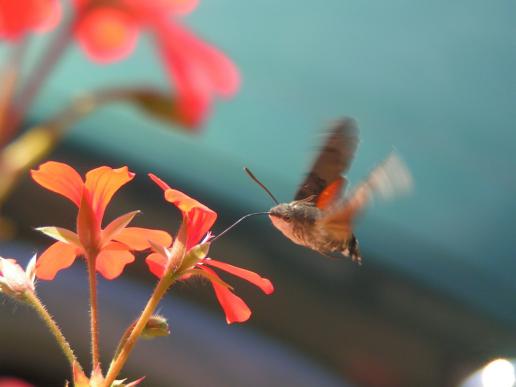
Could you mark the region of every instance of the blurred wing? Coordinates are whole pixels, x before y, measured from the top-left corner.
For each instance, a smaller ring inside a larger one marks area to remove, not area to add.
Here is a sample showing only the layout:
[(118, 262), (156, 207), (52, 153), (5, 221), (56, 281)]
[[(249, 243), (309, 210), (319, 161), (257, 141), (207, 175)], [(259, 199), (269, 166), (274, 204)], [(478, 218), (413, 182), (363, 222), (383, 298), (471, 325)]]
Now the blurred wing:
[(320, 220), (327, 231), (336, 237), (341, 237), (351, 230), (352, 221), (363, 209), (375, 195), (384, 199), (388, 199), (407, 192), (411, 190), (412, 186), (412, 178), (408, 169), (401, 159), (393, 152), (379, 165), (370, 173), (366, 180), (359, 184), (349, 197), (346, 198), (341, 202), (327, 209)]
[[(358, 136), (358, 130), (355, 121), (350, 118), (345, 118), (336, 122), (332, 127), (326, 141), (310, 171), (295, 196), (295, 200), (301, 200), (313, 196), (312, 202), (317, 202), (319, 196), (325, 189), (329, 185), (341, 177), (341, 175), (349, 169), (359, 141)], [(341, 185), (341, 189), (345, 184), (345, 178)]]

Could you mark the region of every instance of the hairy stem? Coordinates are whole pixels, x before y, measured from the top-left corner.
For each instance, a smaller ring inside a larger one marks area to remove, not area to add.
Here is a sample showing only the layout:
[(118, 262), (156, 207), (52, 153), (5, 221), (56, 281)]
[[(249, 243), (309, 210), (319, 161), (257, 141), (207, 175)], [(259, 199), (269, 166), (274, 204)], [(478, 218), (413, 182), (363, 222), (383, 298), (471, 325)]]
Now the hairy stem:
[(91, 345), (92, 365), (92, 369), (96, 369), (99, 364), (99, 342), (98, 319), (97, 291), (96, 270), (95, 266), (96, 260), (96, 255), (88, 255), (86, 258), (88, 270), (90, 305), (90, 323)]
[(143, 330), (156, 309), (160, 301), (172, 283), (171, 278), (163, 276), (159, 281), (153, 293), (135, 324), (129, 335), (125, 334), (117, 351), (117, 355), (113, 360), (108, 370), (104, 384), (105, 387), (109, 387), (120, 373)]
[(81, 368), (76, 358), (70, 345), (64, 336), (62, 332), (57, 324), (46, 308), (42, 303), (35, 293), (31, 292), (26, 292), (25, 297), (27, 301), (33, 308), (44, 322), (52, 333), (67, 359), (69, 363), (72, 369), (75, 363), (79, 368)]
[(124, 334), (114, 359), (112, 360), (104, 382), (104, 387), (109, 387), (120, 373), (137, 341), (161, 300), (168, 290), (176, 280), (175, 271), (178, 267), (174, 263), (181, 262), (185, 254), (186, 248), (186, 228), (183, 223), (173, 245), (166, 270), (156, 286), (152, 294), (145, 307), (128, 336)]

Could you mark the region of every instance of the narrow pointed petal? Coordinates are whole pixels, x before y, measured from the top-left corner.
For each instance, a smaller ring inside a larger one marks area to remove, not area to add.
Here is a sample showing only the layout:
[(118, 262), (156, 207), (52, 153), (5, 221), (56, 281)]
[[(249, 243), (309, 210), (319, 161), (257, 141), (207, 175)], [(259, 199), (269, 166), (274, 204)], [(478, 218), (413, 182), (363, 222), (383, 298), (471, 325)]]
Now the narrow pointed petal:
[(145, 378), (145, 376), (142, 377), (125, 385), (127, 387), (134, 387), (140, 384)]
[(42, 227), (36, 228), (36, 230), (58, 241), (80, 248), (81, 246), (78, 235), (72, 231), (64, 228), (58, 227), (48, 226), (50, 227)]
[(70, 267), (73, 263), (78, 253), (77, 248), (62, 242), (56, 242), (41, 254), (36, 263), (36, 275), (39, 279), (46, 280), (53, 280), (55, 277), (58, 271)]
[(188, 236), (186, 246), (189, 249), (198, 243), (201, 239), (209, 230), (215, 222), (217, 217), (217, 213), (201, 203), (185, 194), (177, 190), (173, 189), (166, 183), (153, 174), (149, 174), (149, 177), (159, 186), (164, 190), (164, 196), (167, 201), (175, 205), (183, 214), (186, 219)]
[(75, 33), (80, 45), (91, 60), (100, 63), (107, 63), (116, 61), (125, 58), (135, 49), (138, 36), (138, 27), (133, 17), (123, 10), (112, 7), (98, 7), (87, 12), (87, 15), (79, 19), (80, 21), (76, 28)]
[(88, 377), (84, 374), (84, 372), (81, 367), (80, 364), (74, 361), (72, 369), (73, 371), (73, 378), (74, 386), (77, 387), (89, 387), (90, 385)]
[(57, 162), (50, 161), (43, 164), (36, 170), (31, 170), (31, 176), (36, 182), (45, 188), (66, 197), (78, 206), (80, 205), (81, 197), (84, 184), (80, 175), (71, 167), (66, 164)]
[(158, 3), (163, 3), (164, 7), (165, 6), (176, 15), (185, 15), (193, 11), (197, 6), (199, 4), (199, 0), (158, 0)]
[(106, 279), (110, 280), (114, 279), (120, 275), (123, 271), (126, 265), (133, 262), (135, 258), (132, 253), (121, 247), (117, 250), (113, 245), (113, 249), (104, 248), (97, 257), (96, 266), (96, 270), (102, 274)]
[(112, 239), (125, 244), (132, 250), (140, 251), (152, 247), (149, 242), (152, 242), (158, 246), (169, 247), (172, 243), (172, 237), (166, 231), (134, 227), (126, 227)]
[[(233, 293), (226, 287), (214, 281), (210, 281), (214, 290), (219, 303), (224, 311), (226, 316), (226, 320), (228, 324), (236, 322), (245, 322), (251, 317), (251, 311), (245, 302), (239, 297)], [(208, 271), (211, 275), (218, 277), (214, 271), (206, 267), (202, 267), (202, 270)]]
[(168, 184), (161, 179), (155, 175), (151, 173), (148, 173), (149, 178), (155, 182), (163, 191), (165, 191), (172, 188), (168, 185)]
[(35, 253), (27, 265), (25, 272), (27, 277), (28, 278), (30, 282), (34, 283), (35, 278), (36, 274), (36, 268), (37, 256)]
[(170, 77), (173, 81), (178, 99), (177, 107), (179, 116), (187, 126), (196, 127), (203, 122), (211, 107), (215, 95), (232, 96), (238, 89), (241, 80), (236, 66), (223, 54), (214, 47), (204, 42), (180, 25), (166, 20), (155, 24), (155, 31), (160, 52)]
[(210, 258), (205, 260), (204, 259), (204, 263), (209, 265), (220, 269), (225, 271), (233, 275), (241, 278), (253, 284), (258, 287), (266, 294), (271, 294), (274, 290), (273, 284), (266, 278), (262, 277), (256, 273), (246, 269), (241, 268), (222, 262)]
[(175, 42), (180, 41), (187, 50), (188, 55), (199, 64), (207, 74), (212, 85), (213, 91), (222, 96), (229, 97), (235, 94), (238, 90), (240, 83), (240, 78), (238, 70), (228, 57), (215, 47), (207, 43), (196, 36), (190, 31), (177, 23), (169, 23), (170, 33), (172, 33)]
[(151, 253), (145, 260), (145, 261), (148, 267), (151, 272), (152, 273), (160, 279), (163, 275), (167, 262), (167, 258), (160, 254), (156, 253)]
[(124, 229), (140, 211), (136, 210), (125, 214), (120, 216), (114, 220), (103, 230), (102, 235), (103, 240), (106, 243), (113, 239), (123, 231)]
[(103, 166), (89, 171), (86, 175), (85, 187), (91, 195), (91, 205), (97, 217), (102, 219), (105, 210), (113, 195), (124, 185), (133, 179), (135, 174), (129, 171), (127, 167), (115, 169), (105, 166)]

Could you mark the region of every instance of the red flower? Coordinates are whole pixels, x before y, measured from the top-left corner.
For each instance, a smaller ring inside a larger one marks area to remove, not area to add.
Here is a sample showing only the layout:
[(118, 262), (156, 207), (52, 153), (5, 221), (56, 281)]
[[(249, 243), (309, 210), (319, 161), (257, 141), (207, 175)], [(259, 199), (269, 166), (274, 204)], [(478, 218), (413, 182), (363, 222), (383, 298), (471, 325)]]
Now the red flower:
[(103, 229), (101, 228), (103, 216), (106, 208), (113, 195), (125, 184), (134, 178), (134, 174), (125, 167), (114, 169), (104, 166), (92, 170), (87, 173), (84, 182), (81, 177), (73, 168), (65, 164), (56, 162), (48, 162), (43, 164), (36, 170), (31, 171), (32, 178), (40, 185), (69, 199), (78, 207), (77, 224), (77, 233), (58, 227), (45, 227), (38, 229), (58, 241), (50, 246), (38, 259), (36, 272), (37, 278), (49, 280), (53, 279), (57, 272), (70, 266), (78, 255), (82, 255), (89, 259), (95, 259), (96, 270), (108, 279), (113, 279), (120, 275), (127, 264), (134, 261), (132, 250), (140, 251), (149, 248), (148, 240), (171, 243), (171, 236), (164, 231), (133, 227), (126, 227), (139, 211), (134, 211), (118, 217)]
[(30, 30), (40, 31), (46, 31), (56, 26), (59, 21), (61, 14), (61, 8), (59, 0), (0, 0), (0, 38), (11, 40), (16, 40)]
[(169, 76), (173, 82), (177, 100), (175, 113), (184, 125), (195, 127), (203, 121), (215, 96), (229, 97), (236, 93), (239, 86), (239, 74), (233, 63), (223, 54), (214, 47), (204, 42), (177, 23), (177, 17), (194, 9), (198, 0), (114, 0), (107, 2), (94, 2), (94, 0), (74, 0), (78, 13), (75, 34), (81, 46), (93, 61), (104, 63), (115, 61), (126, 57), (134, 50), (140, 30), (147, 29), (151, 31), (156, 39), (157, 45)]
[[(251, 271), (206, 257), (202, 256), (194, 264), (193, 270), (187, 270), (187, 277), (196, 272), (203, 275), (209, 279), (214, 289), (217, 298), (225, 313), (227, 323), (243, 322), (250, 318), (251, 311), (245, 302), (231, 291), (229, 286), (217, 275), (213, 268), (222, 270), (246, 280), (258, 287), (266, 294), (271, 294), (274, 289), (270, 281)], [(212, 210), (181, 192), (173, 189), (166, 183), (153, 174), (149, 174), (150, 178), (163, 189), (165, 200), (175, 205), (182, 213), (187, 234), (186, 243), (186, 257), (194, 248), (199, 247), (208, 241), (210, 236), (209, 230), (217, 219), (217, 214)], [(152, 253), (146, 258), (146, 262), (151, 272), (161, 278), (168, 263), (169, 245), (163, 245), (166, 254)]]

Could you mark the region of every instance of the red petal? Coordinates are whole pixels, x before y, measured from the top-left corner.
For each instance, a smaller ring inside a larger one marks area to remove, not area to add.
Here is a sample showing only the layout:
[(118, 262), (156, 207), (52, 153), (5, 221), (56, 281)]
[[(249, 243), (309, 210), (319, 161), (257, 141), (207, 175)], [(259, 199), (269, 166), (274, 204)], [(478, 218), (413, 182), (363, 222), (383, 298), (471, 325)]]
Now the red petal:
[(218, 268), (238, 277), (244, 279), (258, 287), (266, 294), (271, 294), (274, 290), (273, 284), (266, 278), (262, 277), (256, 273), (246, 269), (241, 268), (222, 262), (208, 258), (203, 261), (204, 263), (214, 267)]
[(165, 267), (167, 263), (167, 259), (163, 256), (161, 254), (153, 253), (152, 253), (145, 260), (147, 264), (149, 269), (153, 274), (159, 278), (161, 278), (163, 274)]
[(60, 242), (56, 242), (41, 254), (36, 263), (36, 274), (39, 279), (48, 280), (53, 280), (55, 277), (58, 271), (70, 267), (78, 254), (78, 250), (76, 247)]
[(172, 13), (176, 15), (184, 15), (189, 13), (195, 9), (198, 4), (198, 0), (155, 0), (156, 6), (167, 10)]
[(0, 387), (35, 387), (34, 385), (20, 379), (12, 377), (0, 377)]
[(76, 27), (76, 36), (81, 46), (92, 61), (103, 63), (111, 62), (122, 59), (130, 54), (136, 46), (139, 27), (136, 22), (128, 13), (121, 10), (110, 7), (98, 7), (82, 14)]
[(170, 188), (168, 184), (163, 181), (153, 174), (149, 174), (149, 177), (164, 190), (165, 200), (175, 205), (178, 209), (182, 211), (183, 215), (186, 219), (187, 223), (187, 231), (188, 235), (187, 240), (187, 249), (189, 249), (198, 243), (201, 239), (209, 230), (215, 222), (217, 217), (217, 213), (201, 203), (185, 194), (177, 190)]
[(239, 89), (240, 79), (236, 66), (222, 53), (212, 46), (207, 44), (179, 25), (168, 20), (161, 20), (154, 25), (159, 48), (170, 77), (174, 80), (174, 85), (178, 98), (177, 106), (178, 112), (186, 125), (195, 127), (202, 122), (210, 107), (213, 97), (217, 94), (228, 97), (234, 94)]
[(60, 2), (56, 0), (15, 0), (0, 0), (0, 37), (12, 40), (17, 39), (30, 30), (35, 30), (44, 31), (56, 26), (61, 16), (61, 9)]
[(129, 171), (127, 167), (115, 169), (105, 166), (103, 166), (89, 171), (86, 175), (85, 187), (89, 192), (91, 196), (91, 201), (93, 210), (98, 218), (102, 219), (105, 210), (113, 195), (124, 185), (133, 179), (135, 174)]
[(140, 15), (143, 14), (147, 17), (149, 23), (152, 23), (155, 17), (160, 17), (163, 15), (172, 16), (176, 16), (188, 14), (196, 8), (198, 4), (198, 0), (154, 0), (150, 1), (134, 0), (125, 0), (126, 3), (130, 3), (134, 10), (137, 10)]
[(233, 95), (238, 91), (240, 84), (240, 76), (237, 68), (231, 60), (214, 46), (207, 43), (196, 36), (190, 31), (176, 23), (171, 25), (172, 29), (171, 32), (175, 41), (180, 40), (187, 51), (183, 52), (197, 62), (208, 75), (213, 91), (222, 96), (229, 97)]
[(36, 20), (39, 20), (34, 27), (35, 31), (40, 32), (46, 32), (51, 30), (55, 28), (59, 23), (62, 16), (62, 10), (61, 3), (57, 0), (36, 0), (37, 6), (34, 8), (38, 10)]
[(114, 279), (120, 275), (123, 271), (126, 265), (134, 261), (134, 256), (121, 245), (118, 249), (115, 245), (111, 245), (113, 249), (107, 248), (102, 250), (100, 254), (97, 256), (96, 265), (96, 270), (102, 274), (106, 279), (110, 280)]
[(166, 231), (134, 227), (126, 227), (113, 239), (127, 245), (130, 249), (140, 251), (151, 247), (148, 242), (151, 241), (158, 245), (167, 247), (172, 244), (172, 237)]
[[(210, 281), (214, 289), (218, 301), (225, 313), (227, 323), (230, 324), (234, 322), (245, 322), (251, 317), (251, 311), (245, 302), (239, 297), (233, 293), (226, 287), (214, 281)], [(201, 269), (209, 272), (216, 277), (218, 277), (214, 271), (202, 265)]]
[(188, 250), (199, 243), (201, 239), (210, 229), (215, 222), (217, 215), (214, 211), (201, 208), (195, 208), (188, 213), (187, 234), (186, 248)]
[(84, 185), (81, 176), (71, 167), (66, 164), (57, 162), (50, 161), (43, 164), (36, 170), (31, 170), (31, 176), (40, 185), (49, 190), (57, 193), (67, 198), (78, 206), (80, 205), (83, 187)]
[(155, 175), (151, 173), (149, 173), (148, 176), (164, 191), (165, 191), (172, 188), (165, 182)]

